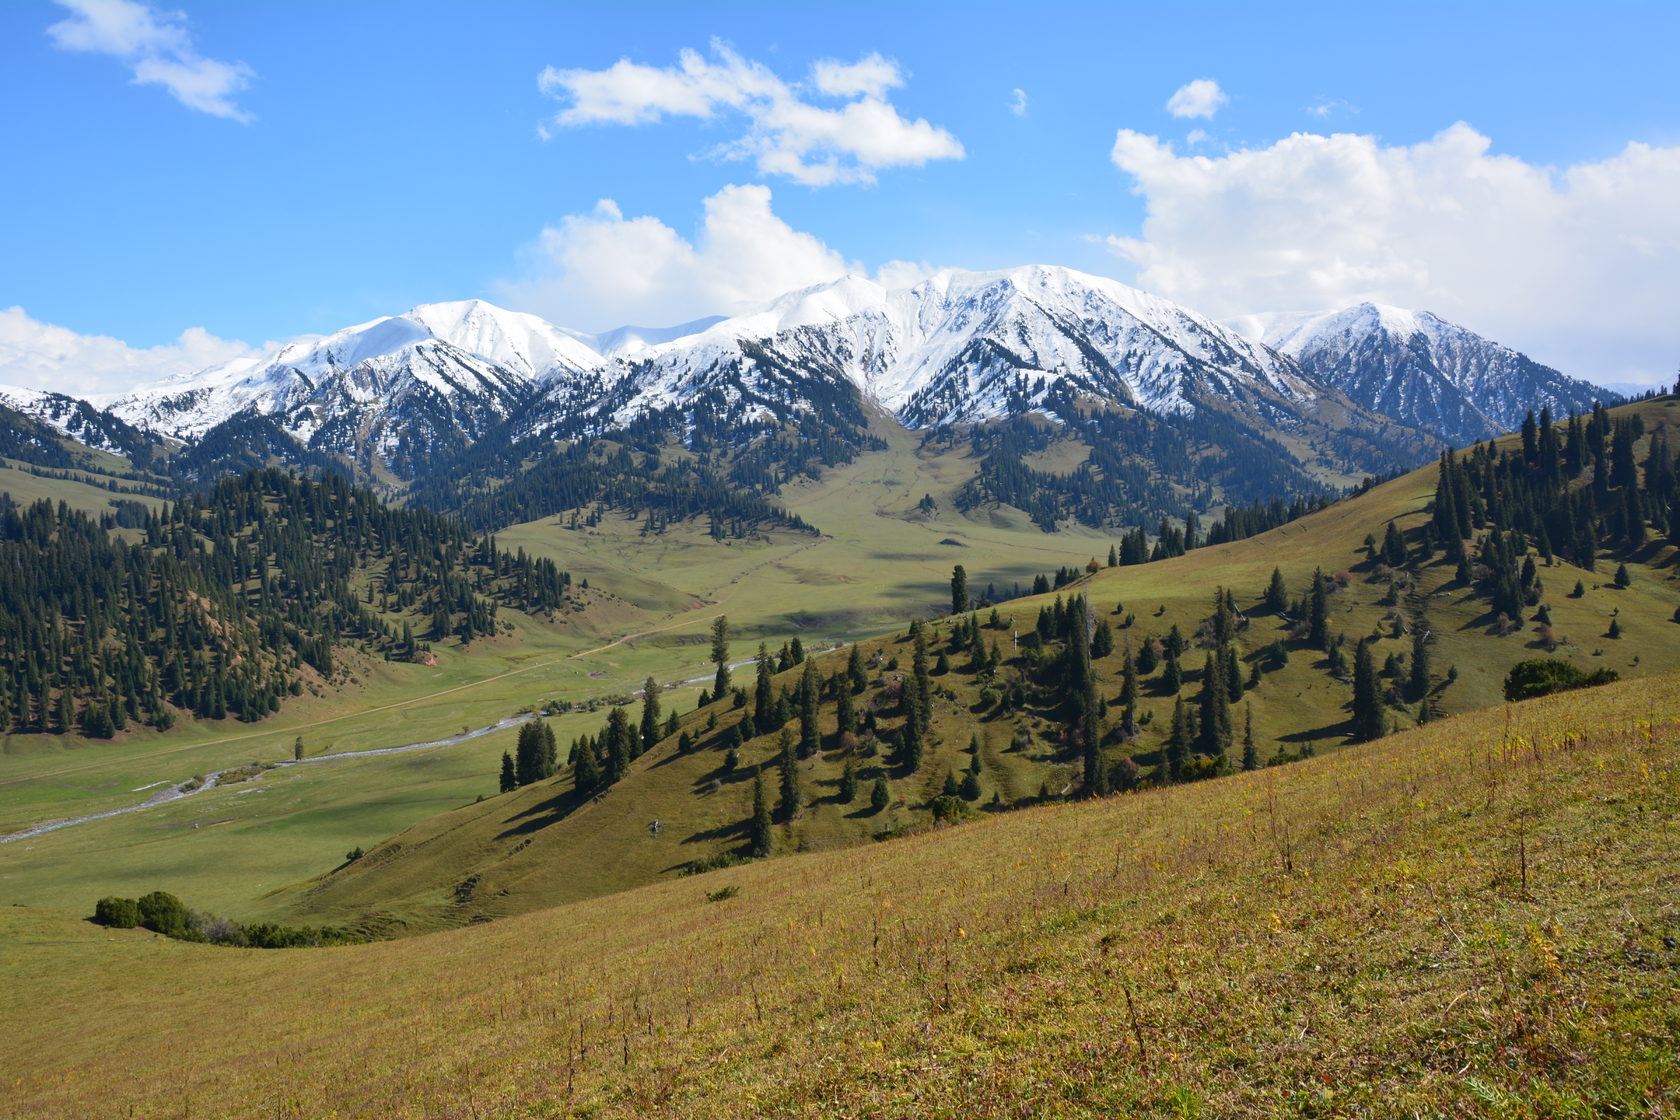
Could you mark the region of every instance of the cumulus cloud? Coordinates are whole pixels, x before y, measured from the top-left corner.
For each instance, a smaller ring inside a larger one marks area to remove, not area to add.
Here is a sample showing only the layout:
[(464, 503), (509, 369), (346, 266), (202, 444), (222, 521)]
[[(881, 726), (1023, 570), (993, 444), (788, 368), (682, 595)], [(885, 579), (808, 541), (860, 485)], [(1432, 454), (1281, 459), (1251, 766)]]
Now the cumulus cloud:
[(1183, 118), (1212, 118), (1217, 110), (1229, 100), (1215, 80), (1203, 78), (1191, 81), (1178, 89), (1166, 103), (1166, 108), (1173, 116)]
[(112, 337), (82, 334), (31, 318), (21, 306), (0, 310), (0, 384), (53, 391), (75, 396), (94, 396), (123, 393), (139, 386), (253, 353), (253, 348), (240, 341), (219, 339), (201, 327), (188, 328), (173, 344), (138, 349)]
[(1009, 104), (1009, 108), (1012, 114), (1018, 117), (1026, 117), (1028, 110), (1028, 96), (1025, 91), (1016, 87), (1012, 92), (1012, 99)]
[[(763, 174), (780, 175), (810, 186), (874, 182), (878, 170), (901, 166), (919, 166), (933, 159), (963, 159), (964, 149), (952, 134), (922, 119), (906, 120), (888, 100), (887, 92), (902, 85), (905, 77), (895, 62), (873, 53), (851, 64), (827, 59), (813, 65), (808, 83), (788, 83), (762, 64), (745, 59), (725, 45), (714, 41), (711, 59), (693, 50), (682, 51), (675, 67), (653, 67), (623, 59), (603, 70), (545, 68), (538, 77), (539, 90), (565, 103), (550, 124), (562, 128), (601, 124), (638, 125), (678, 116), (712, 120), (731, 115), (746, 119), (746, 133), (719, 146), (713, 154), (726, 159), (752, 160)], [(554, 131), (547, 123), (538, 132), (546, 138)]]
[(152, 8), (134, 0), (54, 0), (72, 15), (47, 28), (47, 34), (60, 49), (106, 54), (121, 59), (130, 66), (135, 84), (160, 84), (183, 105), (208, 114), (247, 123), (255, 118), (235, 104), (232, 96), (247, 87), (254, 74), (244, 63), (228, 63), (198, 55), (183, 13)]
[(1322, 310), (1368, 300), (1433, 311), (1576, 375), (1596, 380), (1649, 381), (1668, 376), (1680, 336), (1680, 207), (1680, 149), (1633, 143), (1606, 160), (1557, 170), (1490, 153), (1490, 140), (1461, 122), (1416, 145), (1386, 145), (1373, 135), (1296, 133), (1265, 148), (1236, 151), (1218, 158), (1175, 154), (1170, 143), (1122, 128), (1110, 154), (1147, 204), (1140, 237), (1107, 237), (1109, 248), (1136, 267), (1138, 284), (1217, 317), (1264, 310)]
[(737, 314), (793, 289), (831, 280), (858, 268), (810, 233), (797, 231), (773, 213), (771, 190), (761, 185), (731, 185), (705, 200), (699, 229), (691, 240), (653, 216), (626, 217), (615, 202), (603, 199), (589, 214), (572, 215), (545, 230), (527, 253), (525, 278), (502, 285), (498, 295), (511, 306), (539, 314), (559, 323), (597, 332), (621, 325), (663, 326), (689, 321), (710, 314)]

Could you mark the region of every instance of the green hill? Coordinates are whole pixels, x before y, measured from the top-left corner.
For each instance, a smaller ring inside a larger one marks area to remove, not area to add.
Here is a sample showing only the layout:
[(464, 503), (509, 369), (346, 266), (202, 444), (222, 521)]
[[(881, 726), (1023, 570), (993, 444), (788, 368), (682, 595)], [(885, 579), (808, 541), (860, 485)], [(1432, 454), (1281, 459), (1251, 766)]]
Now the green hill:
[[(1520, 469), (1521, 437), (1477, 448), (1454, 463), (1490, 488), (1467, 515), (1465, 548), (1436, 537), (1438, 466), (1413, 473), (1262, 535), (1143, 565), (1102, 568), (1054, 592), (1000, 605), (926, 624), (926, 712), (914, 686), (914, 643), (907, 632), (855, 643), (861, 683), (847, 680), (848, 649), (774, 676), (767, 694), (784, 713), (766, 721), (756, 685), (738, 670), (742, 693), (688, 713), (611, 786), (576, 791), (570, 773), (426, 821), (323, 880), (271, 902), (314, 920), (352, 920), (372, 912), (422, 928), (509, 914), (672, 877), (724, 857), (749, 853), (754, 775), (762, 773), (774, 799), (789, 768), (798, 776), (800, 807), (777, 836), (777, 851), (847, 846), (926, 823), (949, 782), (968, 811), (1017, 808), (1048, 799), (1193, 780), (1241, 767), (1251, 721), (1254, 763), (1288, 761), (1445, 714), (1495, 706), (1512, 665), (1541, 656), (1633, 677), (1680, 663), (1679, 591), (1669, 577), (1676, 549), (1644, 525), (1641, 543), (1612, 542), (1591, 571), (1522, 544), (1495, 555), (1489, 549), (1555, 495), (1560, 503), (1598, 502), (1604, 508), (1582, 524), (1605, 525), (1634, 496), (1665, 533), (1672, 475), (1641, 476), (1593, 491), (1612, 472), (1610, 445), (1625, 437), (1624, 455), (1663, 462), (1672, 397), (1620, 409), (1598, 421), (1604, 451), (1592, 452), (1586, 431), (1571, 475), (1512, 490), (1499, 472)], [(1177, 689), (1166, 653), (1151, 667), (1138, 660), (1131, 723), (1125, 721), (1127, 653), (1172, 646), (1175, 631), (1183, 643)], [(1075, 663), (1074, 603), (1091, 603), (1090, 622), (1110, 632), (1109, 651)], [(1361, 645), (1371, 664), (1374, 704), (1361, 731), (1355, 699)], [(1172, 731), (1181, 702), (1185, 716), (1223, 710), (1223, 732)], [(1237, 666), (1223, 701), (1210, 705), (1205, 666)], [(1281, 612), (1264, 603), (1275, 567), (1289, 604)], [(1322, 637), (1309, 616), (1315, 572), (1323, 589)], [(1235, 610), (1222, 625), (1214, 590), (1225, 589)], [(819, 712), (810, 738), (798, 713), (808, 702)], [(1380, 556), (1391, 523), (1402, 555)], [(875, 783), (888, 786), (888, 806), (869, 805)], [(1629, 586), (1616, 588), (1610, 572), (1626, 563)], [(787, 766), (780, 732), (800, 742)], [(598, 737), (581, 746), (606, 758), (607, 745)], [(853, 799), (842, 797), (849, 770), (856, 779)]]
[(425, 937), (326, 950), (239, 951), (99, 928), (54, 912), (0, 909), (9, 1028), (0, 1034), (0, 1114), (48, 1118), (97, 1115), (478, 1116), (1357, 1116), (1557, 1117), (1665, 1114), (1679, 1105), (1673, 835), (1680, 812), (1680, 678), (1661, 676), (1450, 719), (1295, 765), (1152, 792), (1006, 814), (862, 849), (771, 860)]

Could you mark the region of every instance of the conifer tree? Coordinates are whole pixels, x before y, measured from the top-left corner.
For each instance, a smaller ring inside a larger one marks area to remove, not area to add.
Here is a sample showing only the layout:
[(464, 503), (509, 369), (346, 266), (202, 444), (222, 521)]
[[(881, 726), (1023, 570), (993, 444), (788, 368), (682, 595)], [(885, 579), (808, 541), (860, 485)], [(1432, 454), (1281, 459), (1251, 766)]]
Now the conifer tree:
[(553, 776), (558, 768), (556, 739), (552, 727), (544, 720), (539, 719), (534, 721), (538, 729), (538, 772), (541, 779), (546, 779)]
[(601, 771), (594, 744), (586, 736), (573, 743), (570, 753), (570, 763), (573, 769), (573, 778), (574, 790), (579, 793), (587, 793), (601, 783)]
[(500, 784), (500, 792), (508, 792), (517, 788), (519, 784), (517, 779), (513, 757), (504, 750), (501, 761)]
[(968, 588), (967, 574), (963, 565), (959, 564), (954, 566), (951, 581), (951, 591), (952, 615), (960, 615), (968, 611), (970, 607), (970, 596)]
[(1383, 708), (1370, 642), (1366, 639), (1359, 642), (1355, 653), (1353, 692), (1353, 738), (1361, 743), (1382, 737), (1386, 730)]
[(658, 742), (661, 737), (660, 724), (660, 687), (651, 675), (644, 681), (640, 729), (640, 753), (652, 749)]
[(731, 678), (728, 664), (729, 652), (729, 623), (726, 615), (720, 614), (713, 621), (711, 629), (711, 659), (717, 667), (712, 694), (714, 698), (721, 699), (729, 689)]
[(541, 734), (534, 721), (521, 725), (516, 741), (515, 760), (515, 769), (517, 784), (523, 786), (539, 780), (541, 776)]
[(856, 761), (848, 758), (844, 765), (839, 786), (839, 801), (843, 804), (850, 804), (856, 800), (858, 789), (858, 777)]
[(784, 726), (780, 732), (778, 760), (780, 775), (780, 786), (779, 809), (783, 821), (792, 821), (798, 815), (801, 804), (800, 782), (794, 740), (790, 730)]
[(756, 726), (767, 730), (771, 729), (774, 694), (772, 674), (772, 660), (765, 644), (760, 642), (756, 662), (755, 701), (754, 713)]
[(1164, 748), (1164, 761), (1166, 774), (1168, 781), (1177, 781), (1187, 760), (1191, 739), (1188, 715), (1181, 696), (1175, 702), (1170, 732)]
[(603, 777), (607, 784), (611, 785), (622, 779), (632, 758), (634, 737), (625, 708), (621, 706), (610, 709), (605, 735), (606, 764)]
[(1287, 589), (1282, 576), (1280, 568), (1274, 567), (1267, 590), (1264, 595), (1264, 605), (1266, 610), (1274, 614), (1282, 614), (1287, 608), (1288, 602)]
[(800, 729), (800, 753), (802, 757), (808, 757), (820, 748), (820, 729), (819, 720), (821, 689), (820, 677), (814, 661), (806, 661), (799, 688)]
[(765, 857), (770, 854), (773, 836), (772, 819), (766, 796), (762, 771), (755, 772), (752, 816), (749, 822), (748, 839), (750, 853), (756, 857)]
[(1409, 692), (1412, 700), (1417, 701), (1426, 699), (1429, 690), (1430, 676), (1429, 650), (1427, 640), (1428, 629), (1420, 624), (1413, 629), (1409, 674)]
[(1321, 569), (1315, 569), (1309, 595), (1308, 614), (1310, 630), (1309, 641), (1314, 647), (1328, 652), (1329, 648), (1327, 581)]
[(885, 810), (890, 805), (890, 792), (887, 780), (883, 775), (877, 779), (872, 788), (870, 804), (872, 809), (878, 813)]
[(1241, 765), (1244, 771), (1251, 771), (1257, 769), (1259, 764), (1257, 751), (1253, 735), (1253, 720), (1252, 705), (1248, 703), (1245, 707), (1245, 716), (1243, 746)]
[(851, 685), (851, 689), (854, 694), (861, 693), (867, 685), (867, 679), (858, 646), (853, 642), (849, 654), (846, 673)]
[(848, 680), (842, 678), (837, 681), (835, 692), (835, 705), (837, 725), (837, 732), (841, 734), (855, 733), (857, 729), (856, 704)]
[(1202, 753), (1214, 757), (1222, 755), (1230, 743), (1231, 723), (1229, 708), (1229, 694), (1225, 679), (1224, 658), (1215, 651), (1206, 655), (1200, 702), (1199, 721), (1200, 736), (1197, 746)]

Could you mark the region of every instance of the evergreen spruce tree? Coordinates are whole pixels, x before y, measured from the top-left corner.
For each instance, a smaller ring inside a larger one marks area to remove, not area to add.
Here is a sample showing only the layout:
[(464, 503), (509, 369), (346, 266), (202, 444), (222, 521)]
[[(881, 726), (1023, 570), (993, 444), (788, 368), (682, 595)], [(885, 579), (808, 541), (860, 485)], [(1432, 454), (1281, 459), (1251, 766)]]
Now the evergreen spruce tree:
[(948, 769), (941, 791), (941, 796), (950, 797), (956, 797), (959, 795), (960, 787), (953, 772)]
[(1386, 730), (1382, 701), (1369, 640), (1361, 640), (1356, 649), (1353, 677), (1353, 738), (1361, 743), (1382, 737)]
[(541, 776), (541, 733), (534, 722), (528, 722), (520, 726), (516, 742), (515, 759), (515, 769), (517, 784), (523, 786), (539, 780)]
[(890, 805), (890, 792), (887, 780), (883, 775), (877, 779), (872, 788), (870, 803), (873, 810), (878, 813), (885, 810)]
[(783, 820), (790, 822), (799, 814), (801, 803), (800, 781), (794, 739), (789, 729), (784, 726), (780, 732), (779, 741), (778, 764), (780, 775), (779, 811)]
[(748, 830), (748, 843), (750, 852), (753, 856), (762, 858), (770, 854), (773, 837), (772, 819), (766, 796), (762, 771), (755, 772), (754, 783), (753, 809)]
[(963, 565), (959, 564), (954, 566), (951, 581), (951, 591), (952, 615), (960, 615), (970, 610), (970, 596), (968, 588), (967, 574)]
[(1315, 569), (1312, 580), (1308, 606), (1309, 631), (1309, 642), (1316, 648), (1327, 651), (1330, 647), (1328, 625), (1328, 590), (1327, 581), (1321, 569)]
[(603, 777), (608, 785), (617, 783), (626, 773), (633, 754), (634, 737), (625, 708), (621, 706), (610, 709), (605, 735), (606, 766)]
[(1282, 614), (1287, 608), (1288, 602), (1287, 589), (1279, 567), (1274, 567), (1269, 584), (1264, 595), (1264, 606), (1266, 610), (1274, 614)]
[(840, 677), (835, 690), (835, 708), (838, 733), (843, 734), (855, 733), (857, 729), (856, 703), (848, 680)]
[(1245, 716), (1243, 746), (1241, 765), (1244, 771), (1252, 771), (1258, 768), (1259, 763), (1257, 751), (1253, 735), (1253, 724), (1252, 705), (1248, 703), (1245, 707)]
[(1420, 624), (1413, 629), (1409, 674), (1409, 693), (1412, 700), (1418, 701), (1426, 699), (1429, 690), (1430, 676), (1429, 650), (1427, 640), (1428, 629)]
[(1169, 648), (1166, 658), (1162, 678), (1162, 687), (1165, 695), (1177, 695), (1183, 688), (1183, 672), (1179, 660), (1178, 655)]
[(538, 729), (539, 757), (538, 772), (541, 779), (552, 777), (558, 770), (557, 745), (553, 729), (546, 721), (539, 719), (534, 722)]
[(519, 784), (517, 779), (513, 757), (505, 750), (502, 755), (500, 778), (500, 792), (508, 792), (517, 788)]
[(722, 699), (730, 687), (731, 678), (728, 664), (729, 652), (729, 623), (726, 615), (721, 614), (714, 619), (711, 629), (711, 659), (717, 667), (712, 694), (715, 699)]
[(1181, 774), (1188, 755), (1191, 742), (1191, 734), (1187, 710), (1180, 696), (1175, 702), (1170, 732), (1164, 748), (1164, 763), (1167, 780), (1176, 782)]
[(760, 642), (756, 659), (755, 698), (754, 710), (755, 724), (765, 730), (771, 729), (771, 715), (774, 703), (774, 692), (772, 674), (772, 659), (765, 644)]
[(661, 737), (660, 724), (660, 687), (651, 675), (645, 679), (643, 690), (643, 700), (640, 725), (640, 753), (650, 750), (656, 745)]
[(851, 685), (851, 689), (854, 694), (862, 692), (867, 685), (867, 678), (858, 647), (855, 642), (851, 647), (848, 659), (846, 673)]
[(601, 783), (601, 770), (594, 743), (585, 736), (573, 744), (570, 761), (573, 768), (574, 789), (579, 793), (588, 793)]
[(1106, 619), (1099, 622), (1093, 635), (1090, 647), (1090, 656), (1094, 659), (1103, 659), (1113, 652), (1114, 644), (1113, 632), (1109, 623)]
[(1229, 709), (1229, 694), (1225, 679), (1224, 658), (1215, 652), (1210, 652), (1205, 659), (1199, 714), (1199, 739), (1196, 745), (1201, 752), (1211, 757), (1221, 756), (1230, 743), (1231, 733), (1231, 721)]
[(858, 777), (856, 761), (852, 759), (847, 759), (842, 772), (839, 788), (839, 801), (843, 804), (851, 804), (856, 800), (858, 789)]
[(1229, 703), (1242, 702), (1244, 687), (1238, 655), (1234, 645), (1226, 645), (1223, 652), (1224, 664), (1224, 675)]

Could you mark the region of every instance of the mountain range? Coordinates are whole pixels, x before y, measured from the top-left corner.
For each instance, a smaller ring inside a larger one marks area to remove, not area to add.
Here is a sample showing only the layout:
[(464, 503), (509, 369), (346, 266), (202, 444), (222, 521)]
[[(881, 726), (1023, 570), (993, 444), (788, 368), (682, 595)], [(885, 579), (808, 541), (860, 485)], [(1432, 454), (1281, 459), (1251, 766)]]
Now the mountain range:
[[(1430, 314), (1367, 304), (1321, 315), (1256, 315), (1226, 325), (1115, 281), (1057, 267), (1035, 265), (995, 272), (940, 271), (907, 288), (852, 276), (786, 294), (752, 313), (662, 329), (630, 328), (593, 335), (475, 300), (427, 305), (97, 401), (0, 387), (0, 402), (90, 446), (134, 458), (173, 459), (176, 474), (198, 479), (260, 463), (339, 467), (387, 489), (451, 487), (469, 475), (482, 490), (559, 448), (616, 437), (653, 452), (662, 442), (704, 446), (724, 468), (753, 446), (789, 441), (802, 447), (752, 459), (771, 481), (805, 468), (810, 447), (827, 463), (862, 452), (880, 423), (940, 432), (995, 432), (1032, 418), (1093, 447), (1111, 441), (1139, 449), (1167, 433), (1229, 453), (1251, 443), (1265, 459), (1279, 449), (1280, 492), (1413, 466), (1439, 449), (1515, 428), (1529, 408), (1579, 412), (1612, 395)], [(1159, 478), (1154, 506), (1218, 501), (1238, 478), (1234, 459), (1225, 471)], [(976, 435), (976, 453), (996, 448)]]

